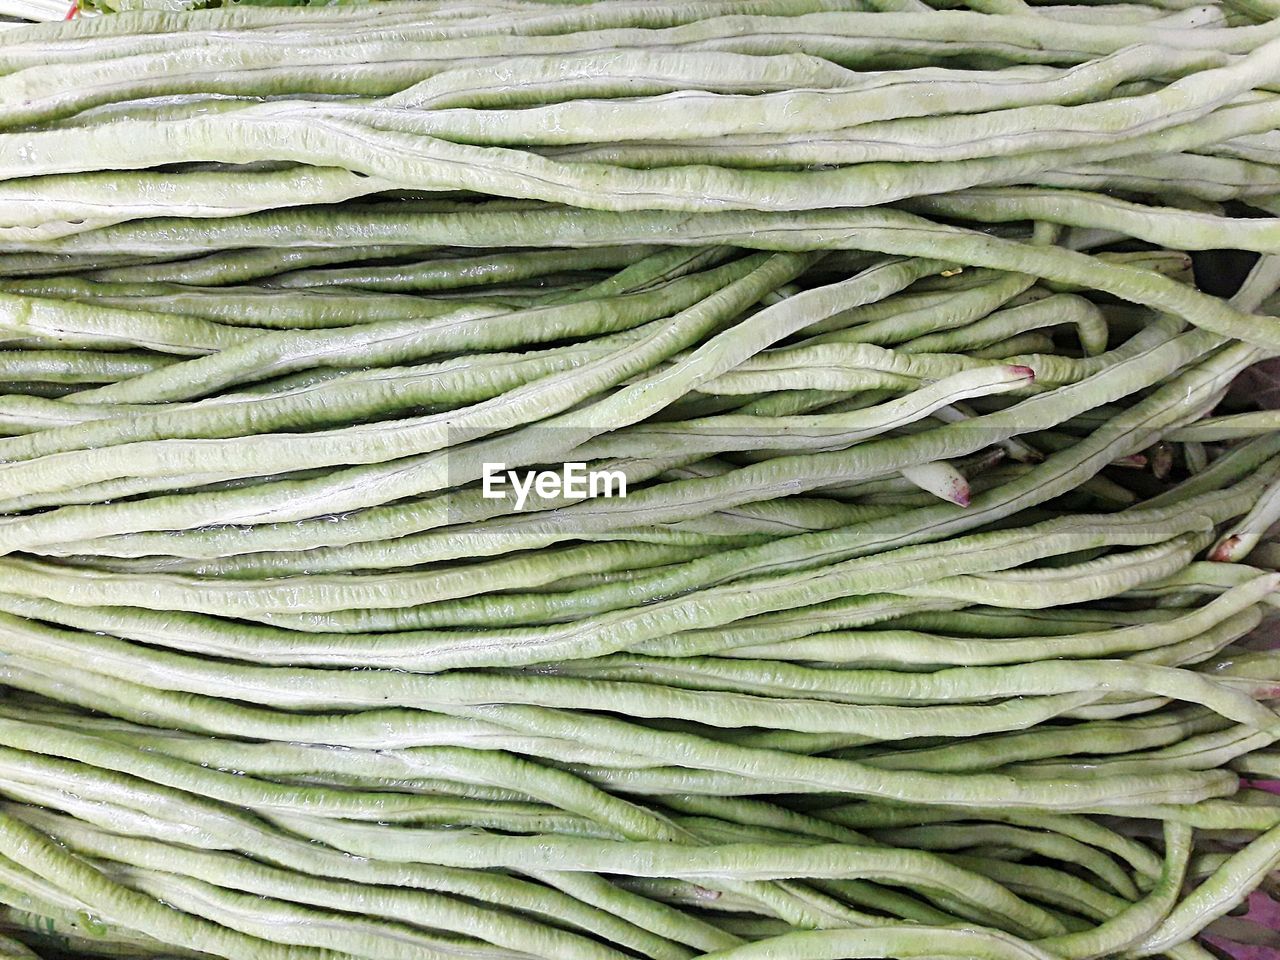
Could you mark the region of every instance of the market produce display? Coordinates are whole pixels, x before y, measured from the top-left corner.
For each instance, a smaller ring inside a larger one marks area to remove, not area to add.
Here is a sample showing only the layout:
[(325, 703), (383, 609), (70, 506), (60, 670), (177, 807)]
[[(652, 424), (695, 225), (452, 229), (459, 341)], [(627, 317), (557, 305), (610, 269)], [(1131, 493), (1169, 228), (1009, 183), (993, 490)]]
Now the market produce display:
[(1280, 417), (1239, 382), (1280, 352), (1280, 6), (1275, 0), (1051, 3), (895, 0), (415, 0), (298, 7), (126, 0), (66, 23), (0, 22), (0, 958), (229, 958), (237, 960), (814, 960), (901, 958), (1210, 960), (1225, 942), (1277, 946), (1280, 936), (1238, 916), (1280, 884), (1280, 798), (1258, 786), (1280, 776), (1280, 659), (1266, 632), (1280, 598)]

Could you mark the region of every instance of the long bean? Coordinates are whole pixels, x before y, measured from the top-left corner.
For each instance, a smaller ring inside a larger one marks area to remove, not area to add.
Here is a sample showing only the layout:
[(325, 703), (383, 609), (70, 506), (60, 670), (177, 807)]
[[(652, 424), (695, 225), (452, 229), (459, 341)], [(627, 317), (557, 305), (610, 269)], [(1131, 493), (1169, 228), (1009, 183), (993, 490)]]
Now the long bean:
[(1280, 804), (1255, 781), (1276, 773), (1280, 660), (1261, 632), (1280, 603), (1269, 526), (1280, 510), (1280, 453), (1265, 362), (1279, 355), (1280, 27), (1274, 0), (1151, 0), (1082, 6), (1050, 0), (412, 1), (198, 9), (206, 0), (87, 0), (69, 23), (0, 27), (0, 770), (0, 955), (236, 960), (470, 957), (497, 960), (827, 960), (858, 956), (1208, 960), (1213, 938), (1258, 939), (1234, 907), (1274, 884)]
[[(1054, 809), (1090, 809), (1118, 799), (1117, 790), (1139, 804), (1153, 797), (1191, 798), (1188, 803), (1233, 790), (1235, 779), (1220, 772), (1184, 772), (1135, 778), (1102, 778), (1084, 781), (1065, 780), (1010, 783), (1008, 777), (951, 777), (922, 774), (898, 775), (845, 761), (813, 758), (742, 747), (585, 714), (570, 715), (535, 707), (469, 708), (463, 714), (518, 731), (523, 742), (534, 745), (540, 735), (570, 743), (600, 737), (611, 743), (621, 737), (630, 751), (670, 757), (677, 748), (684, 764), (707, 770), (723, 770), (756, 779), (764, 775), (775, 788), (782, 785), (805, 792), (850, 791), (879, 796), (902, 796), (920, 789), (931, 802), (940, 802), (945, 794), (961, 805), (1043, 806)], [(168, 695), (121, 679), (100, 683), (85, 674), (75, 696), (105, 706), (118, 715), (135, 709), (127, 704), (148, 703), (149, 709), (163, 711), (167, 724), (188, 727), (191, 723), (190, 703), (200, 702), (200, 712), (216, 725), (249, 725), (248, 729), (276, 729), (306, 741), (354, 743), (353, 737), (368, 736), (368, 744), (386, 744), (386, 723), (394, 714), (403, 736), (412, 742), (422, 736), (414, 730), (431, 717), (414, 711), (389, 712), (383, 719), (367, 712), (332, 723), (327, 718), (243, 710), (210, 698)], [(14, 674), (9, 682), (28, 683), (21, 674)], [(688, 792), (688, 777), (674, 792)], [(20, 667), (20, 658), (12, 655), (9, 661)], [(370, 728), (361, 735), (360, 725)]]
[[(687, 952), (671, 951), (671, 942), (545, 887), (513, 878), (479, 874), (445, 868), (417, 868), (370, 860), (359, 866), (343, 866), (346, 857), (303, 843), (266, 828), (258, 822), (199, 801), (152, 789), (142, 791), (139, 800), (128, 794), (105, 794), (98, 799), (98, 812), (122, 803), (143, 807), (131, 818), (121, 816), (128, 807), (115, 806), (114, 815), (104, 818), (114, 825), (128, 821), (130, 832), (169, 841), (176, 833), (195, 846), (210, 849), (233, 849), (247, 836), (253, 836), (260, 849), (270, 849), (274, 860), (314, 875), (459, 895), (485, 902), (496, 902), (599, 934), (629, 948), (654, 952), (658, 956), (688, 956)], [(725, 945), (727, 938), (689, 918), (683, 918), (683, 936), (702, 946)], [(80, 803), (70, 803), (72, 811), (93, 823), (97, 814)], [(96, 797), (92, 782), (81, 778), (77, 788)], [(23, 792), (32, 792), (31, 784), (23, 787)], [(42, 782), (38, 774), (30, 783)]]
[(58, 847), (45, 836), (6, 815), (0, 815), (0, 846), (4, 855), (32, 868), (68, 888), (92, 907), (114, 915), (127, 916), (129, 924), (160, 939), (176, 939), (180, 942), (233, 957), (292, 958), (336, 958), (341, 956), (326, 950), (274, 946), (250, 936), (186, 915), (175, 914), (160, 902), (114, 883), (89, 866)]
[[(1061, 248), (1032, 246), (937, 224), (899, 211), (875, 210), (773, 214), (765, 212), (707, 214), (694, 219), (669, 213), (634, 211), (625, 215), (548, 207), (530, 210), (517, 218), (523, 242), (553, 246), (661, 242), (697, 245), (728, 242), (759, 249), (872, 249), (889, 254), (930, 257), (1031, 275), (1099, 290), (1181, 316), (1216, 333), (1274, 346), (1280, 340), (1262, 319), (1247, 319), (1221, 301), (1170, 280)], [(491, 246), (512, 245), (511, 213), (481, 211), (425, 217), (381, 216), (373, 224), (361, 219), (359, 236), (422, 244), (436, 241)], [(221, 244), (246, 245), (287, 235), (292, 246), (321, 222), (304, 214), (277, 214), (218, 221), (213, 228), (194, 232), (182, 222), (155, 225), (167, 227), (162, 246), (155, 240), (156, 249), (197, 251)], [(132, 240), (129, 230), (108, 228), (77, 240), (59, 242), (57, 249), (67, 252), (141, 250), (150, 244), (145, 233)], [(344, 224), (330, 217), (323, 222), (322, 239), (306, 245), (339, 246), (347, 241)]]
[(907, 205), (910, 209), (933, 214), (996, 222), (1007, 220), (1049, 220), (1067, 225), (1083, 225), (1108, 227), (1153, 243), (1173, 246), (1180, 249), (1211, 249), (1225, 246), (1264, 253), (1276, 252), (1280, 241), (1280, 225), (1268, 220), (1237, 220), (1165, 208), (1152, 208), (1100, 195), (1067, 190), (1039, 191), (1028, 188), (1003, 188), (999, 191), (969, 190), (943, 197), (914, 200)]

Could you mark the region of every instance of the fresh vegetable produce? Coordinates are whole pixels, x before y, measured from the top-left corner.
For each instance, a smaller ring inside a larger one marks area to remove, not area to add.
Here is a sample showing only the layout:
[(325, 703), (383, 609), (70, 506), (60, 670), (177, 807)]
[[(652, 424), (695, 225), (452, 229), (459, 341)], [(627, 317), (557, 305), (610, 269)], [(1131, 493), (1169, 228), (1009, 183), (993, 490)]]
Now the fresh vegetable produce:
[(1274, 945), (1277, 934), (1237, 916), (1280, 888), (1280, 668), (1269, 634), (1280, 599), (1280, 416), (1237, 385), (1280, 355), (1280, 8), (1271, 0), (1096, 2), (861, 0), (422, 0), (321, 4), (110, 0), (63, 24), (39, 4), (0, 6), (0, 198), (0, 957), (229, 958), (233, 960), (820, 960), (906, 958), (1206, 960), (1227, 941)]

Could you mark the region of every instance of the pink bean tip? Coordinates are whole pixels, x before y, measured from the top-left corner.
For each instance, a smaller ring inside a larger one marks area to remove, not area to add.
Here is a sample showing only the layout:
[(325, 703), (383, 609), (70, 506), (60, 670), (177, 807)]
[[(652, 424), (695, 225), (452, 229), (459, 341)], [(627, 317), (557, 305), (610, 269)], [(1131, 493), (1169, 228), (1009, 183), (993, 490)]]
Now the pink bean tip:
[(1034, 369), (1028, 366), (1022, 365), (1010, 365), (1010, 370), (1012, 375), (1034, 381), (1036, 377)]
[(1237, 536), (1232, 536), (1227, 538), (1213, 548), (1208, 555), (1207, 559), (1212, 562), (1223, 562), (1225, 563), (1234, 562), (1234, 552), (1240, 541)]
[(1280, 793), (1280, 781), (1272, 780), (1258, 780), (1242, 779), (1241, 783), (1242, 787), (1261, 790), (1273, 793)]

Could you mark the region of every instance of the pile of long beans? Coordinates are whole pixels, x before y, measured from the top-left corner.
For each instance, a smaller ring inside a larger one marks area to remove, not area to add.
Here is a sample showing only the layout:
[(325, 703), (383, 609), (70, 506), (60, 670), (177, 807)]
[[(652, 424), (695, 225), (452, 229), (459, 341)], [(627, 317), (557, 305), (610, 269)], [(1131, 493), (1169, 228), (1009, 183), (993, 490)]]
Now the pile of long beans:
[[(1274, 0), (1045, 3), (928, 0), (408, 0), (327, 7), (184, 10), (133, 0), (132, 10), (60, 24), (0, 24), (0, 958), (231, 958), (235, 960), (821, 960), (900, 958), (1209, 960), (1222, 941), (1274, 942), (1237, 909), (1280, 887), (1280, 799), (1256, 785), (1280, 777), (1280, 658), (1260, 632), (1280, 603), (1280, 416), (1230, 389), (1241, 373), (1280, 354), (1280, 8)], [(618, 489), (527, 486), (524, 496), (491, 495), (492, 468), (546, 477), (576, 464)]]

